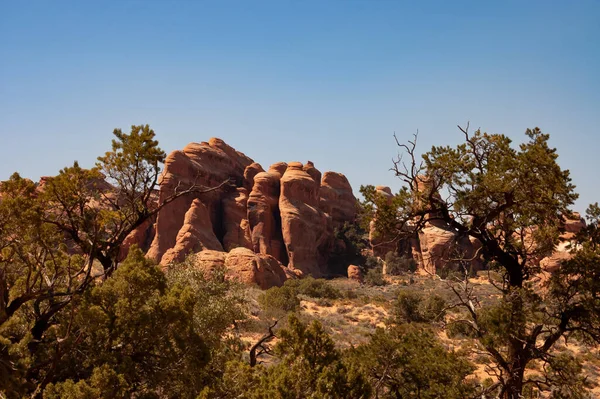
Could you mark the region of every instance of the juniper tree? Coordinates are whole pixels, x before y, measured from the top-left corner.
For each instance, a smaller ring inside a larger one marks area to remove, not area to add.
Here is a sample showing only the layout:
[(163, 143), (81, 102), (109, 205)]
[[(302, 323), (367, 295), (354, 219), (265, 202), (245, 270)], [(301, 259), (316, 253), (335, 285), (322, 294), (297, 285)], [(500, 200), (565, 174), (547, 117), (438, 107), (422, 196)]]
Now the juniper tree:
[(416, 138), (406, 144), (396, 141), (403, 153), (394, 161), (393, 170), (405, 185), (394, 199), (394, 208), (384, 208), (385, 214), (377, 216), (378, 229), (405, 234), (407, 224), (415, 232), (429, 223), (442, 223), (458, 237), (467, 237), (478, 241), (481, 247), (476, 254), (492, 269), (499, 271), (504, 280), (496, 286), (501, 299), (498, 305), (491, 308), (482, 307), (468, 285), (468, 280), (452, 286), (457, 298), (455, 306), (462, 307), (467, 316), (462, 320), (479, 342), (478, 346), (492, 361), (490, 369), (497, 382), (490, 390), (497, 388), (501, 398), (512, 399), (520, 398), (527, 385), (543, 390), (552, 387), (551, 373), (542, 373), (544, 378), (530, 378), (525, 374), (535, 361), (552, 363), (551, 353), (557, 342), (575, 332), (589, 340), (600, 343), (598, 285), (600, 265), (591, 249), (582, 252), (560, 270), (544, 288), (535, 282), (540, 271), (539, 260), (550, 253), (557, 243), (564, 226), (564, 219), (577, 197), (568, 171), (558, 166), (556, 149), (549, 147), (549, 136), (536, 128), (526, 130), (526, 140), (515, 149), (508, 136), (477, 131), (472, 134), (459, 126), (465, 141), (457, 146), (435, 146), (419, 160), (416, 151)]

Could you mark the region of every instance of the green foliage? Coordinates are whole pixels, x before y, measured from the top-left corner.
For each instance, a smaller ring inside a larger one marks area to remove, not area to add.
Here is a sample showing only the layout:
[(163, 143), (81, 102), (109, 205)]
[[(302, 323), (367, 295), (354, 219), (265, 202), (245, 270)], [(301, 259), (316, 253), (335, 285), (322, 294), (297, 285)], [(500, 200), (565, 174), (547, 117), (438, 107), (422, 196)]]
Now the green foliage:
[(372, 256), (367, 256), (364, 263), (360, 266), (364, 276), (364, 281), (366, 285), (373, 286), (380, 286), (387, 285), (383, 275), (383, 262), (379, 258)]
[(160, 173), (160, 164), (165, 160), (165, 154), (159, 147), (153, 131), (146, 126), (132, 126), (130, 134), (123, 133), (120, 129), (115, 129), (113, 133), (116, 138), (112, 142), (112, 150), (99, 157), (96, 165), (90, 169), (81, 168), (76, 161), (73, 166), (62, 169), (57, 176), (48, 179), (40, 198), (46, 209), (44, 216), (46, 220), (64, 233), (81, 252), (100, 262), (107, 273), (112, 272), (120, 259), (121, 245), (129, 233), (158, 212), (161, 207), (183, 193), (176, 193), (173, 198), (163, 198), (158, 205), (152, 198)]
[[(471, 327), (470, 336), (475, 336), (493, 361), (492, 368), (501, 380), (501, 398), (518, 399), (530, 381), (525, 381), (525, 371), (538, 360), (548, 362), (555, 343), (563, 336), (574, 332), (600, 343), (597, 315), (600, 304), (594, 300), (593, 270), (584, 272), (589, 278), (579, 279), (574, 271), (583, 272), (584, 266), (594, 265), (596, 261), (591, 253), (579, 255), (564, 270), (561, 276), (553, 277), (547, 297), (535, 285), (534, 278), (540, 269), (537, 262), (552, 251), (564, 226), (564, 216), (570, 214), (569, 208), (577, 197), (568, 171), (559, 168), (557, 151), (549, 146), (549, 136), (538, 129), (527, 129), (525, 142), (514, 148), (510, 139), (505, 135), (484, 133), (478, 130), (472, 134), (461, 128), (465, 141), (457, 146), (435, 146), (423, 156), (423, 165), (416, 161), (416, 139), (403, 147), (412, 163), (406, 165), (400, 160), (395, 162), (394, 171), (407, 185), (395, 198), (392, 209), (385, 210), (388, 221), (378, 221), (383, 230), (386, 226), (404, 235), (408, 221), (414, 230), (421, 229), (432, 218), (471, 240), (476, 240), (481, 247), (478, 253), (482, 260), (502, 276), (502, 281), (494, 285), (500, 298), (496, 305), (482, 306), (467, 281), (462, 277), (452, 284), (456, 297), (455, 307), (463, 309), (461, 324)], [(469, 269), (469, 259), (458, 259), (464, 268)], [(414, 314), (415, 303), (409, 301), (405, 305)], [(591, 207), (589, 216), (600, 215), (600, 211)]]
[(403, 273), (410, 272), (415, 272), (417, 268), (417, 265), (414, 259), (401, 257), (396, 253), (391, 251), (386, 254), (385, 258), (386, 268), (386, 273), (389, 275), (399, 275)]
[[(45, 336), (45, 342), (38, 343), (35, 352), (29, 354), (31, 339), (24, 335), (23, 344), (10, 344), (10, 340), (1, 339), (5, 344), (0, 367), (11, 365), (0, 374), (2, 386), (8, 398), (17, 397), (31, 392), (43, 393), (45, 398), (126, 398), (133, 397), (156, 398), (161, 397), (194, 398), (207, 386), (215, 385), (225, 372), (225, 363), (238, 358), (242, 345), (231, 333), (232, 323), (245, 317), (243, 301), (235, 283), (226, 280), (220, 270), (208, 277), (198, 273), (186, 264), (173, 265), (168, 277), (147, 259), (139, 249), (133, 247), (127, 258), (109, 279), (89, 289), (57, 316), (54, 326)], [(13, 318), (1, 327), (2, 335), (14, 336), (23, 320)]]
[(308, 297), (315, 298), (337, 299), (342, 297), (342, 293), (323, 279), (316, 279), (311, 276), (308, 276), (302, 279), (293, 279), (287, 280), (284, 284), (284, 286), (288, 286), (296, 291), (300, 295), (304, 295)]
[(259, 366), (253, 368), (236, 362), (229, 365), (220, 393), (215, 391), (206, 393), (205, 398), (219, 397), (223, 398), (277, 398), (286, 399), (307, 398), (356, 399), (369, 397), (371, 390), (370, 385), (356, 367), (345, 362), (331, 338), (323, 329), (319, 322), (315, 321), (308, 325), (304, 324), (296, 316), (290, 315), (287, 329), (280, 330), (278, 335), (280, 339), (275, 348), (275, 352), (278, 362), (267, 368)]
[(124, 399), (130, 397), (129, 392), (130, 388), (122, 375), (119, 375), (107, 365), (94, 368), (91, 377), (87, 380), (82, 380), (76, 383), (71, 378), (64, 382), (56, 384), (49, 384), (44, 392), (44, 399)]
[(148, 187), (152, 187), (156, 184), (158, 175), (160, 171), (160, 164), (164, 162), (166, 155), (160, 148), (154, 132), (148, 125), (133, 125), (129, 134), (123, 133), (121, 129), (115, 129), (112, 134), (117, 138), (112, 140), (112, 150), (99, 157), (97, 167), (109, 181), (118, 187), (128, 187), (127, 200), (137, 203), (142, 209), (147, 206), (146, 199)]
[[(343, 246), (334, 245), (333, 250), (328, 260), (328, 269), (334, 274), (341, 275), (345, 275), (348, 266), (352, 264), (361, 265), (364, 261), (363, 251), (369, 247), (368, 236), (366, 232), (358, 222), (345, 222), (343, 225), (334, 229), (334, 236), (336, 240), (343, 242)], [(361, 208), (359, 203), (359, 214)]]
[[(210, 361), (210, 353), (206, 341), (194, 327), (194, 308), (196, 299), (190, 287), (168, 286), (165, 276), (158, 268), (146, 260), (143, 253), (137, 249), (133, 249), (128, 257), (110, 279), (85, 294), (71, 321), (63, 323), (59, 326), (61, 336), (66, 337), (63, 344), (66, 354), (59, 362), (54, 380), (56, 393), (64, 389), (74, 392), (89, 392), (99, 388), (94, 376), (99, 372), (110, 371), (112, 376), (123, 383), (118, 386), (130, 395), (155, 396), (159, 391), (170, 397), (190, 397), (201, 388), (204, 382), (200, 372)], [(76, 383), (69, 382), (73, 377), (77, 378)]]
[(275, 314), (281, 311), (287, 312), (292, 311), (296, 311), (300, 305), (299, 295), (306, 296), (315, 299), (338, 299), (343, 296), (342, 292), (329, 284), (326, 280), (313, 278), (312, 275), (302, 279), (291, 279), (287, 280), (282, 287), (272, 287), (259, 296), (259, 305), (269, 313)]
[(374, 223), (374, 229), (373, 234), (375, 239), (386, 237), (399, 237), (403, 235), (403, 227), (406, 221), (410, 218), (411, 210), (411, 195), (409, 191), (406, 187), (402, 188), (399, 193), (390, 197), (380, 194), (373, 185), (360, 186), (360, 192), (364, 198), (364, 202), (362, 202), (362, 210), (361, 227), (367, 231), (371, 228), (370, 224)]
[(425, 298), (425, 295), (418, 292), (401, 290), (398, 294), (393, 306), (393, 316), (392, 320), (395, 324), (412, 323), (429, 323), (443, 320), (445, 313), (446, 301), (436, 294), (432, 294)]
[(474, 369), (473, 365), (460, 354), (447, 351), (441, 344), (431, 330), (415, 324), (405, 324), (388, 330), (378, 329), (372, 337), (370, 342), (357, 348), (352, 352), (351, 357), (365, 372), (375, 388), (377, 397), (382, 398), (451, 398), (461, 399), (468, 397), (474, 392), (474, 385), (466, 379)]
[(271, 314), (277, 313), (282, 311), (285, 312), (296, 311), (300, 305), (300, 300), (297, 295), (297, 291), (291, 287), (285, 285), (281, 287), (274, 287), (270, 288), (260, 295), (258, 299), (259, 303), (264, 310)]
[(364, 279), (365, 284), (372, 286), (383, 286), (387, 284), (384, 278), (383, 274), (383, 270), (381, 266), (379, 266), (374, 268), (368, 269), (367, 273), (365, 274)]
[(205, 273), (194, 266), (192, 259), (188, 257), (184, 262), (170, 265), (166, 273), (169, 286), (174, 288), (179, 286), (188, 287), (192, 291), (195, 298), (195, 302), (193, 311), (194, 327), (202, 336), (205, 340), (209, 340), (211, 349), (218, 348), (222, 342), (223, 338), (230, 329), (232, 324), (246, 319), (246, 301), (242, 286), (234, 280), (225, 278), (226, 271), (224, 267), (215, 268), (209, 273)]

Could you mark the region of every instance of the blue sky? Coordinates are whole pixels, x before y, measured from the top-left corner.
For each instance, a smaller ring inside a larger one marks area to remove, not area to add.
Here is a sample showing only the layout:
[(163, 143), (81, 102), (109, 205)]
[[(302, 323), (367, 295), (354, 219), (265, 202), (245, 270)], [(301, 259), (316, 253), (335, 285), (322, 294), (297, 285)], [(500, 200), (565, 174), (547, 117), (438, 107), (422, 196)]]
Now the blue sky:
[(396, 150), (391, 134), (407, 140), (418, 128), (422, 152), (437, 144), (455, 144), (462, 139), (455, 125), (467, 123), (489, 132), (505, 133), (519, 143), (526, 128), (538, 126), (551, 135), (551, 144), (558, 148), (560, 166), (570, 169), (581, 197), (575, 207), (582, 212), (589, 202), (600, 201), (600, 1), (467, 1), (409, 2), (385, 0), (361, 1), (184, 1), (0, 1), (0, 180), (16, 171), (33, 179), (53, 174), (76, 159), (87, 167), (109, 147), (113, 128), (127, 129), (133, 124), (150, 123), (166, 152), (181, 148), (188, 143), (218, 136), (266, 167), (277, 161), (313, 161), (321, 171), (334, 170), (347, 174), (356, 192), (361, 184), (384, 184), (398, 190), (400, 184), (388, 170)]

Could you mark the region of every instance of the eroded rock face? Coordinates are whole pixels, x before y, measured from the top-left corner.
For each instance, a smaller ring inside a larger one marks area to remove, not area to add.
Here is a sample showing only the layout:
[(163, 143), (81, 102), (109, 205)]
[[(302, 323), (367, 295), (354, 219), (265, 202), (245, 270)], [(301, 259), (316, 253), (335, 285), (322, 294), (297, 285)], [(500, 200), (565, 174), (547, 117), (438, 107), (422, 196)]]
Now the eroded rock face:
[(345, 176), (341, 173), (329, 172), (325, 172), (322, 177), (321, 181), (319, 206), (321, 210), (331, 216), (334, 227), (340, 226), (347, 222), (353, 222), (356, 217), (357, 212), (356, 205), (356, 199), (353, 194), (350, 184)]
[(453, 232), (433, 226), (422, 229), (419, 233), (419, 239), (424, 272), (431, 274), (435, 274), (436, 270), (443, 268), (446, 265), (449, 258), (449, 251), (455, 239), (455, 235)]
[(573, 212), (572, 216), (568, 218), (566, 216), (564, 219), (564, 226), (565, 230), (561, 237), (563, 240), (567, 240), (571, 239), (583, 229), (586, 227), (586, 223), (579, 213)]
[[(356, 215), (355, 199), (347, 179), (339, 173), (329, 172), (322, 175), (312, 162), (275, 163), (265, 172), (262, 166), (218, 139), (213, 138), (209, 142), (191, 143), (182, 150), (168, 154), (161, 180), (159, 201), (164, 202), (176, 194), (194, 187), (212, 188), (222, 185), (219, 189), (209, 190), (203, 193), (188, 193), (166, 205), (158, 214), (155, 226), (156, 232), (147, 253), (148, 257), (163, 265), (182, 261), (188, 254), (212, 251), (221, 251), (236, 255), (230, 262), (231, 269), (262, 286), (277, 285), (282, 276), (295, 277), (309, 274), (317, 277), (327, 273), (326, 263), (333, 246), (333, 227), (355, 219)], [(248, 251), (260, 257), (252, 268)], [(280, 277), (266, 277), (274, 273)], [(234, 262), (243, 266), (233, 267)]]
[(268, 172), (274, 175), (277, 175), (280, 180), (281, 178), (287, 169), (288, 165), (287, 163), (283, 162), (280, 162), (270, 165)]
[(256, 254), (251, 250), (247, 248), (235, 248), (228, 253), (217, 251), (202, 251), (194, 255), (192, 259), (192, 263), (201, 270), (205, 272), (210, 272), (219, 267), (224, 267), (228, 278), (234, 279), (246, 284), (252, 285), (256, 284), (263, 289), (267, 289), (276, 286), (281, 286), (287, 278), (283, 267), (276, 259), (268, 255)]
[(165, 265), (175, 262), (182, 262), (188, 254), (199, 252), (203, 250), (210, 250), (223, 251), (223, 247), (215, 235), (207, 208), (199, 199), (194, 199), (190, 207), (185, 215), (183, 224), (177, 235), (174, 247), (168, 249), (162, 257), (160, 264)]
[(124, 260), (127, 256), (132, 245), (135, 245), (143, 251), (147, 251), (151, 244), (153, 238), (155, 234), (154, 223), (156, 218), (152, 218), (147, 220), (134, 230), (126, 237), (121, 246), (119, 256), (119, 261)]
[[(251, 159), (227, 145), (221, 139), (213, 138), (206, 142), (189, 144), (181, 151), (174, 151), (166, 158), (164, 171), (161, 176), (159, 202), (164, 202), (175, 194), (194, 186), (215, 187), (229, 180), (234, 185), (241, 187), (244, 182), (244, 173), (247, 167), (253, 163)], [(194, 199), (200, 199), (207, 209), (214, 228), (220, 227), (220, 208), (224, 190), (215, 190), (204, 194), (190, 194), (183, 196), (168, 204), (158, 213), (156, 225), (156, 234), (147, 256), (160, 264), (166, 251), (175, 246), (178, 233), (183, 225), (185, 215)], [(216, 236), (221, 236), (222, 232), (216, 231)]]
[(551, 273), (557, 271), (561, 266), (563, 262), (570, 260), (574, 256), (570, 253), (570, 249), (568, 247), (569, 243), (560, 243), (557, 247), (553, 253), (549, 256), (544, 258), (540, 261), (540, 267), (545, 271)]
[(248, 193), (245, 188), (237, 188), (236, 190), (229, 193), (223, 199), (222, 203), (223, 219), (222, 217), (224, 234), (223, 241), (223, 248), (228, 252), (234, 248), (241, 247), (252, 249), (250, 226), (247, 217), (247, 209)]
[(322, 275), (323, 260), (318, 253), (331, 247), (332, 237), (331, 219), (319, 209), (318, 185), (314, 178), (305, 171), (302, 164), (298, 162), (291, 162), (281, 179), (281, 192), (279, 200), (283, 238), (289, 259), (288, 267), (301, 270), (303, 273), (318, 277)]
[(254, 178), (254, 185), (247, 202), (247, 215), (251, 236), (251, 248), (257, 253), (272, 255), (284, 264), (287, 264), (287, 254), (284, 247), (283, 238), (281, 231), (281, 219), (279, 209), (280, 175), (271, 171), (258, 173)]
[(248, 193), (251, 192), (254, 184), (254, 178), (258, 173), (263, 172), (264, 172), (264, 170), (261, 165), (255, 162), (249, 165), (248, 165), (244, 171), (244, 186), (248, 192)]
[(321, 183), (321, 179), (322, 175), (320, 171), (319, 170), (315, 168), (314, 163), (310, 161), (306, 161), (308, 162), (303, 166), (303, 170), (307, 172), (313, 179), (317, 185), (318, 189)]

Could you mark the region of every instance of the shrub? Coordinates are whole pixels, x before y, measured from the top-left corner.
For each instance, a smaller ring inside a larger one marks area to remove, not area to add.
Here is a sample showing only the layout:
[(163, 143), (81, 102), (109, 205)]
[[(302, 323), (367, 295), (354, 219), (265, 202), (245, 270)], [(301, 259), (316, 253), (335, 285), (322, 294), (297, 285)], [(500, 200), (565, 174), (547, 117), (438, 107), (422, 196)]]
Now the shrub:
[(376, 286), (382, 286), (386, 284), (386, 282), (383, 277), (382, 267), (375, 267), (377, 268), (369, 269), (367, 272), (364, 278), (364, 280), (367, 285)]
[(432, 330), (420, 325), (413, 324), (397, 326), (386, 329), (377, 329), (369, 342), (354, 349), (349, 350), (348, 355), (353, 363), (357, 364), (369, 378), (374, 388), (374, 397), (395, 398), (436, 398), (459, 399), (473, 397), (474, 386), (468, 378), (475, 368), (470, 361), (456, 352), (448, 351)]
[(332, 306), (327, 300), (342, 298), (343, 294), (340, 290), (330, 285), (326, 280), (314, 278), (310, 276), (303, 279), (291, 279), (286, 281), (282, 287), (272, 287), (259, 296), (258, 301), (262, 308), (268, 312), (281, 311), (289, 312), (295, 311), (299, 308), (300, 302), (299, 295), (305, 296), (319, 300), (319, 303), (325, 306)]
[(297, 292), (291, 287), (285, 285), (281, 287), (272, 287), (259, 296), (258, 301), (262, 308), (267, 312), (282, 311), (288, 312), (297, 310), (300, 305), (300, 300), (297, 296)]
[(386, 270), (387, 274), (392, 275), (399, 275), (403, 273), (416, 271), (417, 265), (413, 258), (409, 258), (401, 257), (396, 253), (391, 251), (386, 254), (385, 258), (386, 266)]
[(373, 269), (380, 267), (384, 266), (383, 265), (382, 261), (377, 257), (371, 256), (367, 256), (364, 263), (365, 264), (362, 265), (363, 273), (369, 272), (367, 271)]
[(434, 294), (425, 299), (423, 295), (415, 292), (405, 291), (400, 291), (394, 304), (393, 309), (393, 321), (397, 324), (409, 323), (413, 322), (420, 323), (429, 323), (443, 318), (445, 314), (444, 308), (446, 304), (445, 300), (438, 295)]
[(313, 278), (311, 275), (305, 278), (296, 280), (287, 280), (283, 286), (289, 287), (295, 291), (297, 295), (304, 295), (313, 298), (337, 299), (343, 296), (341, 291), (329, 284), (326, 280)]
[(449, 338), (455, 339), (474, 338), (477, 336), (475, 331), (469, 324), (462, 322), (452, 322), (447, 325), (446, 332)]

